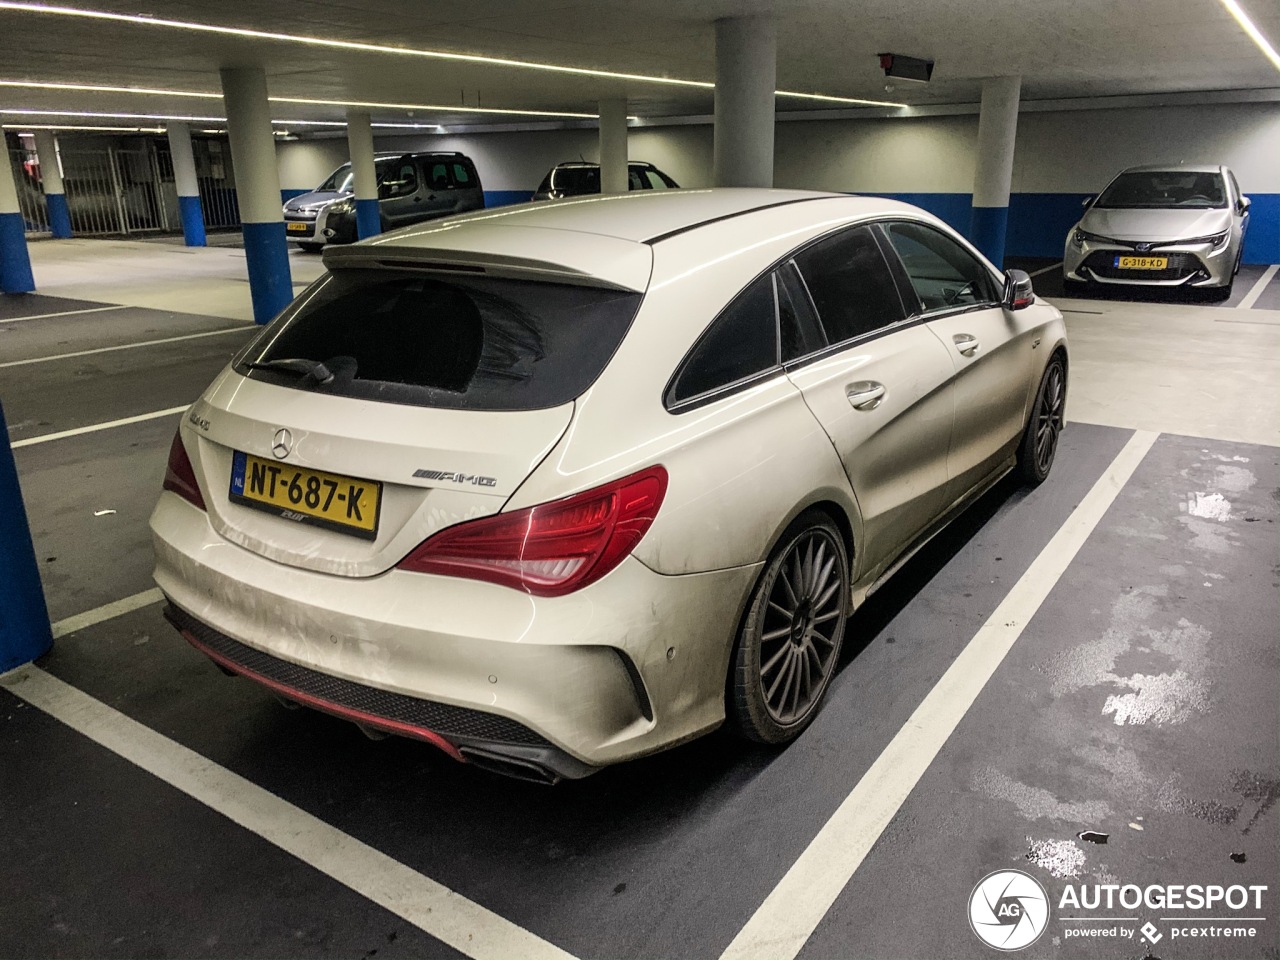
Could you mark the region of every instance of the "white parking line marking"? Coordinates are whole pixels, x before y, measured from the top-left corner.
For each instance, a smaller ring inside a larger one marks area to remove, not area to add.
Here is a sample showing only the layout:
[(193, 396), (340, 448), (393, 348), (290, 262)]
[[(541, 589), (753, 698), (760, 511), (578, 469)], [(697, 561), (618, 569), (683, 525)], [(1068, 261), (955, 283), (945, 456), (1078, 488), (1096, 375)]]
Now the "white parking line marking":
[(1263, 292), (1268, 284), (1280, 270), (1280, 265), (1271, 265), (1264, 271), (1262, 275), (1242, 300), (1236, 305), (1236, 309), (1244, 310), (1251, 309)]
[(1029, 276), (1033, 278), (1059, 268), (1064, 264), (1061, 261), (1030, 273)]
[(0, 369), (87, 356), (111, 352), (204, 338), (255, 329), (254, 325), (242, 325), (240, 326), (218, 330), (105, 347), (73, 352), (37, 358), (0, 363)]
[(154, 588), (61, 620), (52, 624), (52, 636), (57, 639), (75, 632), (126, 614), (161, 601), (164, 595), (158, 588)]
[(976, 699), (981, 691), (1160, 434), (1138, 430), (925, 698), (720, 957), (724, 960), (792, 960), (802, 948)]
[(14, 441), (10, 444), (13, 449), (52, 441), (151, 420), (173, 415), (186, 411), (190, 404), (144, 414), (67, 430), (21, 440)]
[(0, 323), (12, 323), (21, 321), (43, 319), (117, 310), (128, 309), (123, 304), (71, 310), (51, 313), (0, 319)]
[(0, 685), (35, 707), (429, 934), (476, 960), (574, 960), (572, 955), (249, 781), (30, 664), (0, 676)]

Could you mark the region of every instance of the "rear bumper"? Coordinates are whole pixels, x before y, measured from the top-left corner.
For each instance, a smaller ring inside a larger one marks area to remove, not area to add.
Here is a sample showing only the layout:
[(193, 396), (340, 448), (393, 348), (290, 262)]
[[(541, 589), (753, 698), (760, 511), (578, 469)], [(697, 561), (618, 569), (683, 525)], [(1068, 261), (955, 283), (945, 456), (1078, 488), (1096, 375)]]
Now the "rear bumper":
[(683, 576), (662, 576), (631, 557), (599, 582), (566, 597), (538, 598), (493, 584), (393, 570), (366, 579), (337, 576), (282, 565), (231, 543), (214, 532), (204, 512), (166, 492), (152, 517), (157, 582), (175, 609), (175, 624), (195, 646), (226, 667), (268, 685), (282, 695), (377, 729), (421, 738), (471, 762), (525, 761), (562, 777), (582, 776), (597, 767), (663, 749), (716, 727), (724, 717), (723, 693), (730, 646), (758, 566)]

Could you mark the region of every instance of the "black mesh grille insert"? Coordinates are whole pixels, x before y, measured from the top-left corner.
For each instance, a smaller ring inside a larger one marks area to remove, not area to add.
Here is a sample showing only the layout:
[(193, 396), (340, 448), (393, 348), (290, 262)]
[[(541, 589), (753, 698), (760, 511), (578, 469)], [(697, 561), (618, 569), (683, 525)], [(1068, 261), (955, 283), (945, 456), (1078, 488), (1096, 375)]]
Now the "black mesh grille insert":
[[(1194, 254), (1182, 253), (1164, 254), (1157, 250), (1147, 254), (1134, 254), (1116, 251), (1094, 251), (1082, 264), (1097, 276), (1106, 279), (1141, 280), (1174, 280), (1183, 279), (1202, 269), (1202, 263)], [(1118, 269), (1114, 265), (1117, 256), (1165, 256), (1168, 260), (1167, 268), (1162, 270), (1130, 269)]]
[(229, 662), (266, 679), (333, 705), (359, 711), (372, 716), (429, 730), (446, 738), (534, 746), (550, 746), (550, 742), (516, 721), (496, 715), (377, 689), (324, 673), (271, 656), (224, 635), (170, 604), (165, 608), (165, 615), (175, 627), (194, 636), (198, 642)]

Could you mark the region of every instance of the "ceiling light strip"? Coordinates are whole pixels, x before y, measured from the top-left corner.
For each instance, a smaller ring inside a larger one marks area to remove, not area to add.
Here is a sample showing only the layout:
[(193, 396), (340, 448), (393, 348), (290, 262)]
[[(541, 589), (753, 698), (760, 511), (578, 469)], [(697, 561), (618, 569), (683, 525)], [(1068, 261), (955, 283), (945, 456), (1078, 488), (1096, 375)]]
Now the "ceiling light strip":
[[(0, 10), (6, 10), (153, 26), (261, 40), (301, 44), (324, 48), (492, 65), (599, 78), (671, 85), (713, 90), (714, 82), (559, 65), (481, 55), (402, 47), (356, 41), (347, 41), (234, 27), (134, 14), (129, 14), (15, 0), (0, 0)], [(776, 95), (882, 107), (902, 107), (906, 104), (776, 90)], [(1234, 0), (1221, 0), (1225, 4), (1234, 4)]]
[(1253, 22), (1236, 0), (1219, 0), (1222, 4), (1268, 59), (1276, 69), (1280, 71), (1280, 54)]
[(709, 82), (559, 65), (480, 55), (402, 47), (364, 42), (338, 40), (309, 36), (226, 26), (143, 15), (121, 13), (48, 4), (0, 0), (0, 9), (38, 14), (55, 15), (159, 27), (261, 40), (302, 44), (324, 48), (503, 66), (582, 76), (704, 88), (712, 88), (714, 84)]

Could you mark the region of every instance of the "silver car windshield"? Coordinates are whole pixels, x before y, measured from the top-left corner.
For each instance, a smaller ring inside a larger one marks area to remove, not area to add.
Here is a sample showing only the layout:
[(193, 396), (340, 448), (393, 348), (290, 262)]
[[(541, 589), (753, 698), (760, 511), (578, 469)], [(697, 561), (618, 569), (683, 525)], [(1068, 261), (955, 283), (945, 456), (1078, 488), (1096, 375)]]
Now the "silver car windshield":
[(1187, 208), (1204, 209), (1227, 207), (1226, 193), (1222, 176), (1216, 173), (1183, 171), (1155, 172), (1124, 172), (1110, 184), (1097, 200), (1094, 207), (1108, 209), (1144, 209)]

